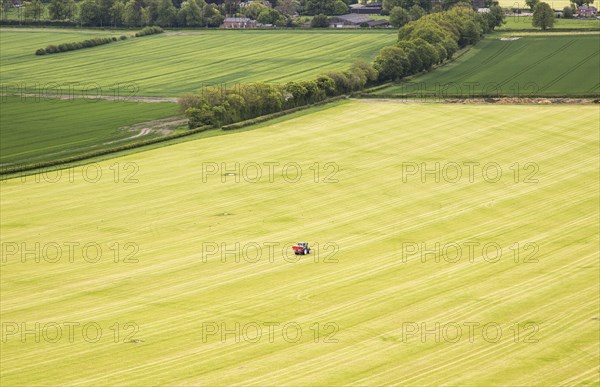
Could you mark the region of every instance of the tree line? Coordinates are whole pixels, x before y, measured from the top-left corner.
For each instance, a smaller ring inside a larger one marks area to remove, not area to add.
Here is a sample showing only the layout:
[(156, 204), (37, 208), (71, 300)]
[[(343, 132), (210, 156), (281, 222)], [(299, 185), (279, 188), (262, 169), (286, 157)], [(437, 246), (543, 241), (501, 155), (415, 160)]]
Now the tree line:
[(484, 35), (503, 23), (505, 14), (495, 4), (490, 12), (485, 14), (477, 13), (469, 7), (457, 6), (447, 11), (430, 14), (410, 22), (399, 29), (397, 43), (393, 46), (382, 48), (372, 64), (362, 61), (356, 61), (347, 71), (326, 72), (312, 80), (291, 82), (281, 85), (260, 82), (238, 85), (234, 87), (205, 87), (195, 94), (189, 93), (179, 98), (180, 109), (188, 116), (190, 128), (205, 126), (217, 127), (319, 102), (331, 97), (347, 94), (389, 81), (397, 81), (407, 76), (430, 70), (435, 65), (450, 59), (456, 51), (468, 45), (477, 43)]
[(377, 72), (370, 63), (362, 61), (356, 61), (347, 71), (335, 72), (326, 72), (313, 80), (295, 81), (284, 84), (270, 84), (259, 82), (237, 85), (233, 87), (220, 87), (216, 86), (202, 88), (198, 94), (188, 93), (179, 98), (180, 109), (185, 113), (189, 120), (188, 127), (193, 128), (207, 125), (217, 127), (254, 118), (320, 102), (328, 98), (361, 90), (370, 85), (375, 85), (378, 78)]
[[(46, 4), (40, 0), (30, 0), (23, 3), (22, 9), (24, 19), (39, 22), (43, 20), (53, 23), (62, 22), (70, 24), (75, 22), (83, 26), (98, 27), (131, 27), (135, 28), (148, 26), (171, 27), (219, 27), (224, 19), (223, 10), (214, 4), (209, 4), (202, 0), (84, 0), (77, 2), (73, 0), (51, 0)], [(2, 8), (5, 13), (8, 5), (12, 4), (10, 0), (1, 0)]]
[[(303, 23), (299, 15), (316, 16), (311, 25), (315, 27), (329, 27), (327, 16), (346, 14), (351, 10), (348, 6), (361, 0), (258, 0), (243, 2), (236, 0), (225, 0), (222, 4), (218, 5), (201, 0), (84, 0), (76, 2), (72, 0), (26, 0), (23, 5), (25, 19), (36, 21), (43, 19), (51, 21), (76, 22), (84, 26), (110, 27), (138, 27), (149, 26), (172, 27), (217, 27), (221, 25), (226, 15), (249, 18), (263, 24), (268, 24), (284, 27), (298, 27)], [(470, 5), (470, 0), (442, 0), (434, 6), (431, 0), (382, 0), (382, 15), (389, 15), (391, 24), (397, 28), (411, 21), (415, 21), (429, 12), (448, 9), (457, 5)], [(12, 5), (12, 0), (0, 0), (3, 9)], [(487, 0), (490, 6), (492, 0)]]
[[(42, 20), (72, 22), (76, 22), (84, 26), (109, 27), (138, 27), (149, 26), (172, 27), (220, 27), (226, 15), (251, 18), (261, 24), (269, 24), (285, 27), (297, 27), (301, 25), (300, 15), (315, 15), (319, 14), (336, 15), (348, 13), (350, 2), (354, 0), (258, 0), (247, 2), (236, 0), (225, 0), (222, 4), (218, 5), (201, 0), (84, 0), (76, 2), (72, 0), (29, 0), (23, 2), (23, 17), (27, 20), (38, 21)], [(12, 4), (12, 0), (0, 0), (4, 13)]]
[(405, 77), (424, 71), (429, 71), (434, 65), (442, 63), (452, 57), (456, 51), (463, 47), (477, 43), (485, 34), (504, 23), (504, 14), (501, 8), (497, 4), (490, 6), (490, 13), (480, 13), (475, 11), (470, 7), (458, 5), (447, 11), (428, 14), (415, 21), (412, 21), (399, 28), (397, 45), (383, 48), (374, 60), (374, 67), (379, 71), (379, 81), (397, 81)]

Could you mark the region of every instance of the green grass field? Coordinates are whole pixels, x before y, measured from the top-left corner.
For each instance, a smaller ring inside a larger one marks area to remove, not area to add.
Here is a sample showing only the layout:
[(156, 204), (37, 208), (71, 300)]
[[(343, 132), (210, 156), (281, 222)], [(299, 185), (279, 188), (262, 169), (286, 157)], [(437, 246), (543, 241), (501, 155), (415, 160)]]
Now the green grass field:
[(36, 84), (56, 83), (66, 88), (74, 84), (77, 90), (91, 84), (100, 86), (104, 91), (114, 88), (116, 84), (134, 83), (138, 88), (131, 94), (146, 96), (178, 96), (206, 85), (256, 81), (281, 82), (311, 78), (326, 70), (334, 70), (347, 67), (356, 59), (372, 60), (382, 47), (392, 44), (396, 39), (396, 31), (226, 31), (222, 30), (200, 31), (179, 31), (118, 42), (93, 48), (45, 56), (34, 56), (35, 49), (51, 44), (81, 40), (81, 32), (3, 29), (0, 35), (0, 75), (3, 84), (25, 83), (26, 87)]
[(585, 96), (597, 96), (600, 92), (600, 74), (597, 70), (600, 52), (600, 33), (581, 34), (539, 35), (533, 34), (523, 35), (517, 40), (500, 40), (510, 38), (508, 34), (493, 35), (483, 40), (458, 59), (429, 73), (413, 78), (409, 81), (378, 90), (375, 94), (384, 95), (425, 95), (442, 97), (455, 96), (463, 97), (489, 95), (530, 97), (539, 96), (564, 96), (568, 97)]
[[(599, 269), (598, 106), (550, 106), (410, 104), (351, 100), (291, 115), (249, 131), (184, 143), (99, 162), (94, 168), (78, 167), (58, 175), (29, 176), (2, 182), (0, 200), (2, 249), (0, 307), (3, 340), (0, 373), (3, 385), (438, 385), (599, 385)], [(285, 261), (281, 245), (306, 239), (316, 250), (295, 262)], [(438, 242), (449, 255), (436, 262), (440, 252), (422, 258), (404, 247), (422, 244), (431, 251)], [(439, 161), (441, 177), (406, 173), (415, 166), (433, 170)], [(479, 163), (471, 173), (465, 165), (458, 179), (450, 163)], [(465, 249), (456, 263), (454, 244), (475, 246), (472, 255)], [(265, 243), (279, 243), (272, 252)]]
[[(175, 103), (140, 103), (115, 100), (97, 100), (92, 92), (87, 99), (61, 99), (45, 98), (42, 92), (34, 96), (16, 97), (4, 97), (0, 102), (1, 113), (0, 118), (0, 166), (7, 167), (17, 164), (30, 164), (65, 158), (75, 155), (112, 147), (116, 144), (124, 144), (141, 139), (125, 139), (138, 135), (142, 130), (132, 131), (126, 128), (134, 124), (176, 115), (178, 107)], [(155, 131), (143, 136), (144, 140), (161, 134)]]
[[(553, 30), (576, 29), (582, 29), (586, 30), (591, 29), (600, 29), (600, 20), (594, 19), (555, 19)], [(532, 17), (529, 16), (519, 17), (510, 16), (505, 18), (506, 23), (496, 29), (500, 31), (511, 30), (541, 30), (537, 27), (532, 27)]]

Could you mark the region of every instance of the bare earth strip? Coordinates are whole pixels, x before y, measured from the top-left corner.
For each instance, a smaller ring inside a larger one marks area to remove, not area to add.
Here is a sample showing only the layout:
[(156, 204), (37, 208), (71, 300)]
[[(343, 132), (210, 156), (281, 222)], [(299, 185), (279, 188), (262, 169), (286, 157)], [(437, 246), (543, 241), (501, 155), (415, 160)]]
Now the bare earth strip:
[(415, 103), (433, 102), (437, 103), (458, 104), (500, 104), (523, 105), (536, 105), (559, 104), (582, 105), (599, 104), (600, 100), (596, 99), (574, 98), (488, 98), (461, 98), (439, 99), (432, 97), (419, 99), (414, 97), (410, 98), (398, 97), (400, 98), (369, 98), (361, 99), (362, 101), (381, 102), (392, 102)]
[(150, 134), (157, 134), (163, 136), (171, 134), (176, 128), (186, 124), (188, 120), (180, 116), (172, 117), (139, 123), (127, 128), (120, 128), (122, 129), (139, 133), (123, 139), (104, 143), (106, 144), (110, 144), (129, 140), (149, 135)]
[(179, 98), (171, 97), (152, 97), (130, 96), (118, 96), (118, 97), (106, 95), (90, 96), (79, 94), (60, 95), (54, 94), (49, 94), (41, 96), (37, 94), (30, 93), (20, 94), (10, 94), (3, 93), (0, 96), (14, 96), (26, 98), (60, 99), (63, 100), (82, 99), (120, 101), (145, 102), (149, 103), (168, 102), (176, 103)]

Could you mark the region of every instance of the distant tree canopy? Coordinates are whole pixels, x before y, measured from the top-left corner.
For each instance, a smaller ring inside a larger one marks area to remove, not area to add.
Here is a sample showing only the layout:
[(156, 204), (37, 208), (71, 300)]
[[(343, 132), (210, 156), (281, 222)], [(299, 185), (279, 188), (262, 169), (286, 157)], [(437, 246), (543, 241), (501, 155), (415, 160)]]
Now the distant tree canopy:
[(308, 15), (316, 15), (321, 14), (330, 15), (334, 14), (335, 8), (335, 0), (305, 0), (304, 5), (304, 13)]
[(573, 18), (573, 13), (574, 15), (573, 8), (570, 6), (565, 6), (563, 9), (563, 16), (565, 19), (569, 19)]
[[(213, 4), (208, 4), (203, 0), (84, 0), (79, 3), (79, 12), (78, 19), (81, 24), (87, 26), (98, 26), (111, 25), (115, 27), (121, 26), (136, 27), (152, 26), (169, 27), (217, 27), (221, 25), (224, 19), (223, 10)], [(72, 0), (52, 0), (49, 7), (49, 12), (51, 20), (71, 20), (75, 18), (77, 8)]]
[(27, 19), (40, 20), (43, 14), (44, 10), (44, 8), (40, 0), (32, 0), (34, 1), (29, 1), (24, 3), (25, 11), (25, 16)]
[(55, 20), (70, 20), (74, 18), (76, 11), (76, 6), (73, 0), (52, 0), (48, 7), (50, 19)]
[(323, 14), (319, 14), (315, 16), (314, 16), (312, 20), (311, 21), (311, 27), (316, 28), (325, 28), (329, 27), (329, 20), (327, 16)]
[[(205, 0), (45, 0), (27, 0), (24, 4), (26, 18), (40, 20), (44, 15), (43, 3), (49, 1), (48, 12), (50, 20), (78, 22), (85, 26), (106, 26), (135, 28), (149, 26), (172, 27), (217, 27), (221, 25), (226, 15), (238, 17), (248, 17), (261, 23), (279, 26), (300, 26), (299, 14), (314, 16), (322, 14), (328, 16), (350, 13), (349, 4), (358, 0), (254, 0), (242, 3), (238, 0), (225, 0), (221, 5), (207, 4)], [(400, 27), (425, 16), (432, 8), (432, 0), (382, 0), (383, 13), (389, 15), (392, 26)], [(442, 9), (470, 7), (470, 0), (441, 0)], [(486, 4), (495, 4), (494, 0), (486, 0)], [(4, 6), (11, 0), (0, 0)], [(324, 28), (323, 18), (319, 18), (321, 24)]]
[(594, 0), (571, 0), (571, 2), (578, 6), (578, 7), (583, 5), (584, 4), (588, 4), (586, 5), (593, 4), (594, 2)]
[(279, 0), (277, 5), (276, 8), (281, 14), (288, 16), (292, 16), (296, 14), (299, 8), (300, 4), (298, 0)]
[(525, 2), (530, 9), (533, 10), (534, 10), (535, 6), (541, 1), (539, 0), (525, 0)]
[(425, 10), (431, 10), (432, 6), (431, 0), (382, 0), (382, 9), (389, 12), (395, 7), (401, 7), (407, 10), (414, 6), (418, 6)]
[(533, 14), (532, 26), (538, 27), (544, 30), (548, 29), (553, 27), (555, 19), (554, 12), (548, 3), (542, 2), (535, 6)]
[(408, 11), (400, 6), (395, 6), (390, 12), (389, 21), (392, 26), (397, 28), (401, 27), (411, 21), (411, 17)]

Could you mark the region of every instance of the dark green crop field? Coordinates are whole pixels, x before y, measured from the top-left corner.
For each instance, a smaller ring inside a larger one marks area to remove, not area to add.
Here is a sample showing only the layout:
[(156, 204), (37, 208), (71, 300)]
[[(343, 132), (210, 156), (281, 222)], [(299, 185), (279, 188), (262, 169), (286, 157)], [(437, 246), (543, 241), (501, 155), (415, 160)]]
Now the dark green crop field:
[(491, 35), (454, 62), (404, 83), (379, 90), (374, 94), (387, 95), (391, 94), (416, 96), (423, 95), (443, 97), (498, 96), (523, 97), (545, 96), (568, 97), (599, 95), (600, 87), (600, 74), (598, 67), (600, 56), (600, 34), (588, 34), (542, 35), (526, 34), (515, 40), (505, 40), (516, 38), (505, 35)]
[[(7, 167), (17, 164), (38, 163), (67, 157), (106, 148), (131, 141), (139, 140), (143, 129), (132, 131), (128, 127), (137, 123), (173, 116), (177, 113), (177, 105), (173, 103), (142, 103), (119, 101), (79, 99), (68, 100), (4, 97), (0, 103), (0, 166)], [(144, 132), (144, 139), (158, 134), (154, 132)]]

